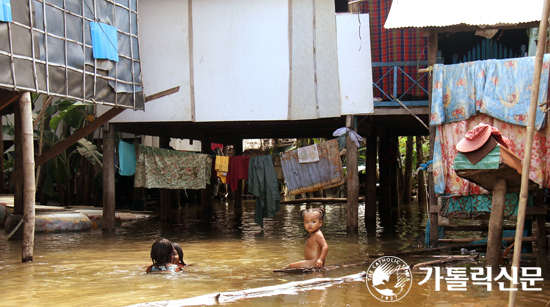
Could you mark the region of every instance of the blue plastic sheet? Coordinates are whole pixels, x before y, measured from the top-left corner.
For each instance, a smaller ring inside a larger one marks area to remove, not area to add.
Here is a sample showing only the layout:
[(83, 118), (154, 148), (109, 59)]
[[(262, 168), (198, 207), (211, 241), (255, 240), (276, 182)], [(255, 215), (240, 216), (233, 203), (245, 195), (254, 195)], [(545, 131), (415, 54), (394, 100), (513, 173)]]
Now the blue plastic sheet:
[(12, 22), (11, 5), (10, 0), (0, 0), (0, 21), (8, 22)]
[(90, 26), (92, 42), (93, 50), (93, 55), (95, 59), (108, 59), (113, 61), (118, 62), (118, 47), (117, 28), (103, 23), (90, 22)]

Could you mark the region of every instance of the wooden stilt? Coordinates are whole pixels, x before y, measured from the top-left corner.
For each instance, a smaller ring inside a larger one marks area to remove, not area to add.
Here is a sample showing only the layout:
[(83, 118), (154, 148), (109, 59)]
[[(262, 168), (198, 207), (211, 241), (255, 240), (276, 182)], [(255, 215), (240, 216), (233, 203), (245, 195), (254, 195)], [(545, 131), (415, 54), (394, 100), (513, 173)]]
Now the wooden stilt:
[(405, 167), (404, 172), (403, 193), (403, 197), (402, 201), (404, 204), (408, 204), (411, 202), (412, 194), (412, 175), (413, 169), (412, 171), (413, 151), (413, 136), (407, 136), (406, 146)]
[[(390, 136), (390, 145), (391, 151), (388, 157), (390, 172), (391, 179), (390, 180), (390, 200), (392, 209), (398, 209), (400, 201), (401, 192), (399, 181), (400, 183), (400, 178), (399, 173), (400, 171), (398, 159), (399, 159), (399, 138), (396, 136)], [(393, 214), (391, 218), (396, 218)]]
[[(423, 170), (419, 170), (417, 174), (417, 185), (418, 183), (417, 191), (417, 199), (418, 203), (426, 203), (427, 197), (426, 199), (425, 177), (424, 172)], [(421, 164), (424, 164), (424, 159), (422, 145), (422, 137), (420, 136), (416, 136), (417, 163), (416, 169), (417, 168), (419, 168)]]
[[(437, 207), (438, 203), (434, 188), (435, 187), (433, 173), (433, 169), (429, 166), (428, 173), (429, 203), (430, 221), (430, 243), (432, 247), (438, 246), (439, 239), (438, 228), (438, 214)], [(431, 66), (435, 64), (437, 59), (438, 40), (437, 33), (429, 33), (428, 40), (428, 65)], [(430, 144), (429, 155), (429, 159), (433, 161), (433, 157), (435, 140), (436, 126), (429, 126), (429, 138)], [(432, 88), (432, 77), (430, 73), (428, 81), (430, 108), (431, 110)]]
[[(346, 152), (347, 158), (346, 171), (347, 193), (347, 225), (346, 230), (348, 235), (358, 235), (358, 205), (359, 189), (358, 166), (358, 147), (348, 134), (346, 138)], [(348, 115), (346, 119), (346, 126), (351, 129), (353, 129), (353, 116)]]
[(390, 175), (389, 177), (390, 170), (389, 165), (386, 159), (388, 155), (389, 144), (387, 134), (379, 129), (378, 129), (380, 139), (379, 140), (378, 156), (379, 164), (379, 206), (378, 204), (379, 213), (383, 228), (384, 227), (389, 227), (391, 224), (391, 214)]
[(377, 135), (373, 130), (366, 138), (366, 181), (365, 204), (365, 223), (376, 223), (376, 209), (377, 193), (376, 189), (377, 179), (377, 151), (376, 153), (377, 145)]
[(109, 129), (106, 131), (104, 127), (103, 146), (103, 206), (102, 227), (103, 231), (111, 232), (115, 230), (115, 186), (115, 168), (114, 164), (115, 130), (113, 124), (108, 124), (105, 126)]
[(507, 184), (505, 178), (496, 179), (493, 191), (491, 211), (489, 224), (488, 241), (486, 260), (486, 266), (496, 268), (500, 265), (500, 261), (502, 249), (503, 225), (504, 209), (506, 198), (506, 194)]
[(35, 195), (36, 193), (34, 167), (34, 141), (31, 96), (29, 92), (24, 92), (21, 96), (19, 103), (21, 114), (21, 135), (22, 149), (23, 189), (23, 205), (24, 209), (23, 224), (22, 262), (33, 262), (33, 257), (35, 222)]
[[(172, 194), (171, 190), (167, 189), (160, 189), (160, 208), (159, 213), (161, 221), (170, 221), (172, 202)], [(162, 136), (159, 139), (159, 147), (166, 149), (170, 148), (170, 138)]]
[(546, 215), (535, 215), (536, 230), (536, 234), (535, 235), (537, 238), (537, 249), (548, 249), (548, 241), (546, 227)]
[(2, 176), (0, 176), (0, 194), (4, 194), (6, 193), (5, 188), (5, 180), (3, 175), (4, 173), (4, 150), (3, 129), (3, 119), (0, 115), (0, 174), (2, 174)]
[[(212, 202), (212, 184), (207, 184), (205, 189), (200, 189), (201, 195), (201, 204), (202, 210), (201, 214), (203, 222), (211, 219), (213, 211)], [(211, 142), (209, 137), (206, 137), (201, 140), (201, 152), (207, 154), (211, 154)]]

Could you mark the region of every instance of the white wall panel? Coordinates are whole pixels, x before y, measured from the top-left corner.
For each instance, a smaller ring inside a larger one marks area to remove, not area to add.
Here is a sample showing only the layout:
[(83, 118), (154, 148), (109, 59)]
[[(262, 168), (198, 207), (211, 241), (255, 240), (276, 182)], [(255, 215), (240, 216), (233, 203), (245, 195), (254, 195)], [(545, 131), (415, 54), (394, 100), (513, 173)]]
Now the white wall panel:
[(338, 62), (340, 85), (341, 109), (341, 115), (373, 113), (372, 69), (370, 41), (369, 18), (368, 14), (350, 14), (345, 13), (336, 15), (338, 42)]
[[(140, 12), (139, 19), (140, 51), (144, 90), (145, 95), (150, 95), (173, 87), (180, 86), (179, 92), (145, 104), (145, 111), (126, 110), (111, 121), (113, 122), (125, 122), (148, 121), (152, 122), (173, 121), (191, 121), (191, 111), (189, 63), (188, 24), (188, 2), (175, 0), (149, 0), (145, 1), (139, 0), (139, 7)], [(110, 107), (98, 106), (100, 111), (106, 111)]]
[(288, 2), (277, 0), (223, 0), (193, 0), (193, 30), (194, 36), (193, 51), (196, 121), (276, 120), (286, 120), (288, 115), (289, 62), (288, 31)]

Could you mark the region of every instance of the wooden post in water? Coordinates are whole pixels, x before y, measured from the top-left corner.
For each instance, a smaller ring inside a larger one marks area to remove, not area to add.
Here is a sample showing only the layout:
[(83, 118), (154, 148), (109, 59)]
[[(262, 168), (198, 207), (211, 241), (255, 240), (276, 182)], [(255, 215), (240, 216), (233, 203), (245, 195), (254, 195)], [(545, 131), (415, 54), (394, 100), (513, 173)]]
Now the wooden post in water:
[(408, 204), (411, 202), (412, 194), (412, 176), (413, 168), (412, 164), (413, 158), (413, 136), (407, 136), (406, 147), (405, 165), (403, 185), (403, 197), (402, 201), (404, 204)]
[[(346, 230), (348, 235), (358, 235), (358, 207), (359, 189), (358, 166), (358, 147), (348, 134), (346, 138), (346, 154), (347, 158), (346, 171), (347, 193), (347, 225)], [(354, 126), (352, 114), (346, 117), (346, 127), (347, 127), (353, 130)]]
[[(417, 182), (418, 186), (417, 190), (417, 199), (418, 203), (426, 203), (426, 194), (425, 181), (424, 172), (423, 170), (419, 170), (417, 174)], [(424, 164), (424, 160), (422, 142), (422, 137), (420, 136), (416, 136), (417, 161), (417, 165), (416, 168), (420, 167), (421, 164)]]
[(377, 179), (377, 165), (376, 161), (377, 153), (377, 138), (376, 131), (371, 131), (366, 137), (366, 173), (365, 206), (365, 221), (366, 225), (371, 223), (376, 224), (376, 209), (377, 193), (376, 189)]
[(115, 168), (114, 164), (115, 144), (115, 127), (111, 124), (107, 123), (104, 127), (103, 134), (104, 132), (103, 141), (103, 204), (102, 227), (103, 231), (111, 232), (115, 230), (115, 208), (116, 204), (115, 191)]
[(34, 168), (34, 143), (32, 111), (31, 97), (29, 92), (24, 92), (21, 96), (19, 103), (21, 114), (21, 127), (22, 157), (23, 179), (23, 198), (24, 214), (22, 252), (22, 262), (33, 262), (33, 257), (35, 222), (35, 195), (36, 193)]
[[(202, 218), (201, 218), (203, 222), (211, 219), (213, 211), (212, 202), (212, 189), (213, 189), (211, 184), (207, 184), (205, 189), (200, 189), (201, 195), (201, 204), (202, 210), (201, 214)], [(205, 154), (210, 154), (212, 150), (211, 145), (210, 137), (207, 136), (201, 140), (201, 152)]]
[(379, 193), (380, 191), (378, 207), (379, 211), (380, 218), (383, 228), (390, 227), (391, 221), (391, 210), (390, 173), (390, 168), (388, 162), (386, 161), (386, 157), (388, 154), (389, 145), (388, 138), (386, 131), (381, 129), (377, 129), (379, 137), (378, 152), (379, 164)]
[[(391, 150), (387, 156), (390, 172), (390, 188), (391, 192), (390, 197), (391, 209), (398, 209), (401, 196), (400, 181), (400, 173), (401, 169), (399, 167), (399, 138), (391, 133), (389, 139), (389, 145)], [(394, 212), (392, 212), (392, 217), (393, 219), (397, 218), (397, 215), (393, 215)]]
[(0, 194), (5, 194), (5, 188), (4, 169), (4, 157), (3, 128), (3, 119), (0, 115), (0, 174), (2, 174), (0, 177)]
[(495, 180), (492, 197), (492, 202), (489, 225), (487, 250), (486, 259), (486, 266), (489, 267), (498, 268), (500, 264), (501, 253), (502, 249), (503, 225), (504, 210), (506, 198), (507, 181), (503, 178), (499, 178)]
[[(438, 203), (434, 188), (435, 184), (433, 174), (432, 164), (428, 169), (428, 179), (429, 199), (428, 208), (429, 206), (430, 224), (430, 243), (432, 247), (438, 246), (439, 235), (438, 230)], [(437, 58), (438, 40), (437, 33), (430, 32), (428, 38), (428, 65), (432, 66), (436, 64)], [(430, 125), (429, 130), (429, 139), (430, 143), (429, 154), (429, 159), (433, 161), (435, 140), (436, 130), (435, 126)], [(432, 75), (430, 74), (428, 78), (429, 105), (431, 111), (432, 97)]]
[[(163, 188), (159, 189), (160, 193), (160, 208), (159, 213), (161, 221), (169, 221), (170, 219), (172, 203), (172, 191), (169, 189)], [(170, 138), (162, 136), (159, 139), (159, 148), (163, 148), (166, 149), (170, 148)]]

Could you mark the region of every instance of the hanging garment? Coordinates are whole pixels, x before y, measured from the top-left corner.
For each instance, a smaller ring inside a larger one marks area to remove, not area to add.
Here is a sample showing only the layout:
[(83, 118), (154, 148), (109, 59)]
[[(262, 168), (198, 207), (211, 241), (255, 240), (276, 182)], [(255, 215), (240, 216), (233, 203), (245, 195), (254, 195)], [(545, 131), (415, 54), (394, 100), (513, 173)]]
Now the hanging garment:
[(238, 181), (242, 179), (247, 180), (248, 178), (248, 173), (249, 167), (250, 157), (240, 156), (233, 156), (229, 158), (229, 170), (227, 174), (227, 181), (232, 191), (236, 191), (238, 188)]
[[(451, 65), (435, 64), (433, 71), (433, 88), (430, 126), (465, 120), (478, 113), (484, 113), (505, 122), (523, 126), (527, 126), (527, 113), (529, 108), (534, 71), (534, 57), (526, 57), (522, 58), (478, 61)], [(546, 54), (543, 59), (543, 63), (540, 81), (540, 89), (538, 99), (538, 104), (544, 103), (547, 97), (549, 80), (550, 62), (550, 55)], [(537, 108), (535, 124), (535, 128), (539, 130), (544, 126), (545, 113)]]
[(256, 196), (255, 209), (255, 222), (263, 228), (263, 218), (268, 217), (275, 217), (276, 212), (280, 210), (280, 197), (278, 183), (272, 158), (270, 155), (265, 156), (251, 157), (250, 160), (248, 175), (248, 188), (249, 192)]
[(226, 179), (227, 173), (229, 169), (228, 165), (229, 163), (229, 157), (225, 156), (216, 156), (215, 163), (215, 167), (217, 174), (217, 176), (221, 179), (222, 183), (226, 183)]
[[(509, 138), (509, 149), (523, 161), (525, 150), (526, 131), (525, 127), (507, 123), (487, 115), (483, 114), (479, 114), (464, 121), (456, 122), (437, 126), (434, 147), (433, 169), (434, 183), (434, 189), (437, 196), (462, 196), (474, 194), (489, 194), (489, 192), (478, 185), (457, 176), (453, 168), (453, 162), (457, 153), (456, 144), (460, 141), (467, 131), (472, 130), (478, 123), (485, 123), (497, 128), (503, 135)], [(550, 150), (550, 128), (548, 124), (543, 129), (534, 131), (531, 163), (530, 167), (529, 178), (543, 188), (550, 188), (550, 157), (548, 154)]]
[(282, 166), (286, 182), (290, 195), (294, 195), (309, 192), (316, 191), (320, 189), (333, 187), (343, 184), (345, 179), (343, 173), (339, 152), (338, 141), (334, 139), (329, 141), (318, 144), (319, 161), (312, 163), (299, 163), (297, 150), (288, 151), (280, 154)]
[(202, 189), (206, 188), (206, 184), (210, 184), (212, 158), (205, 154), (199, 154), (140, 145), (139, 148), (139, 156), (136, 164), (135, 181), (134, 186), (148, 188), (181, 189)]
[(119, 141), (118, 152), (119, 160), (120, 164), (119, 169), (119, 174), (122, 176), (133, 176), (135, 173), (136, 165), (136, 161), (135, 146), (132, 144), (123, 141)]

